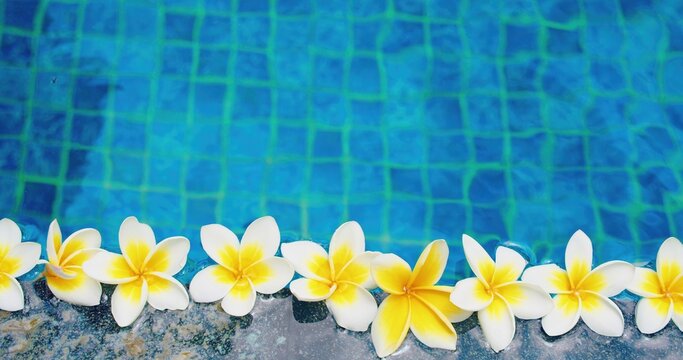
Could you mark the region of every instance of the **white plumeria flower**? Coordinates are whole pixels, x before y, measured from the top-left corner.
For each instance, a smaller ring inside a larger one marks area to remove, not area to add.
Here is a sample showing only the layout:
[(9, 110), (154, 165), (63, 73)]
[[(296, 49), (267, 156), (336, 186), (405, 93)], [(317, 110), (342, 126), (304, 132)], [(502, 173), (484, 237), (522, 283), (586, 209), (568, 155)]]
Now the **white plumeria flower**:
[(0, 310), (9, 311), (17, 311), (24, 308), (24, 296), (22, 288), (16, 278), (28, 272), (35, 267), (39, 260), (41, 249), (39, 244), (31, 242), (21, 242), (22, 238), (21, 231), (18, 225), (10, 219), (5, 218), (0, 221)]
[(77, 231), (62, 242), (62, 234), (56, 218), (50, 225), (47, 236), (46, 244), (48, 260), (45, 266), (45, 275), (48, 287), (57, 298), (76, 305), (91, 306), (99, 305), (102, 291), (100, 283), (86, 275), (82, 269), (83, 263), (91, 258), (100, 251), (101, 237), (98, 231), (90, 228)]
[(629, 291), (642, 297), (636, 307), (636, 325), (642, 333), (649, 334), (657, 332), (664, 328), (672, 319), (679, 329), (683, 332), (683, 245), (678, 239), (671, 237), (664, 241), (658, 251), (656, 261), (656, 272), (651, 269), (640, 267), (635, 268), (635, 275), (632, 282), (628, 287)]
[(515, 316), (521, 319), (537, 319), (549, 313), (552, 309), (552, 301), (549, 295), (539, 286), (522, 281), (517, 281), (528, 262), (520, 254), (509, 248), (500, 246), (496, 249), (495, 262), (478, 242), (466, 234), (462, 234), (463, 248), (468, 263), (476, 277), (460, 280), (455, 286), (450, 298), (451, 302), (463, 309), (477, 312), (479, 322), (486, 339), (495, 352), (499, 352), (508, 346), (514, 337), (516, 329)]
[(338, 325), (344, 328), (354, 331), (365, 331), (373, 320), (377, 312), (377, 304), (374, 298), (367, 289), (374, 289), (376, 285), (371, 273), (371, 262), (379, 253), (365, 251), (365, 237), (360, 225), (354, 220), (343, 224), (335, 231), (330, 242), (329, 255), (320, 245), (310, 241), (300, 241), (282, 244), (282, 255), (293, 264), (295, 271), (304, 277), (294, 280), (290, 285), (291, 292), (301, 301), (320, 301), (324, 300)]
[(634, 275), (634, 266), (624, 261), (609, 261), (591, 270), (593, 258), (593, 250), (591, 241), (583, 231), (579, 230), (572, 235), (567, 245), (565, 253), (565, 261), (566, 271), (554, 264), (548, 264), (531, 267), (525, 271), (522, 279), (540, 286), (550, 293), (557, 294), (553, 300), (555, 306), (552, 312), (542, 318), (542, 326), (547, 335), (558, 336), (566, 333), (576, 325), (580, 317), (592, 331), (605, 336), (622, 336), (624, 329), (624, 319), (621, 310), (609, 298), (622, 292), (631, 281)]
[(403, 342), (410, 329), (418, 340), (429, 347), (456, 350), (457, 334), (452, 323), (463, 321), (471, 316), (472, 312), (461, 309), (450, 302), (449, 296), (454, 287), (436, 285), (445, 270), (449, 253), (445, 240), (441, 239), (432, 242), (424, 249), (412, 270), (409, 264), (395, 254), (383, 254), (376, 257), (372, 265), (373, 276), (380, 288), (389, 294), (380, 305), (377, 316), (372, 325), (371, 334), (374, 347), (378, 356), (385, 357), (395, 352)]
[(221, 306), (226, 313), (235, 316), (244, 316), (253, 310), (256, 298), (256, 292), (264, 294), (272, 294), (284, 288), (294, 275), (294, 269), (287, 260), (275, 256), (280, 243), (280, 233), (275, 218), (268, 216), (255, 219), (247, 228), (240, 242), (235, 234), (227, 228), (218, 224), (205, 225), (201, 229), (201, 242), (205, 252), (218, 264), (209, 266), (196, 274), (190, 283), (190, 293), (194, 301), (202, 303), (214, 302), (222, 299)]
[(184, 267), (190, 247), (190, 241), (184, 237), (170, 237), (157, 244), (153, 231), (149, 225), (141, 223), (134, 217), (128, 217), (122, 223), (119, 232), (119, 245), (123, 255), (102, 250), (83, 264), (83, 269), (87, 275), (103, 283), (117, 285), (111, 300), (112, 314), (118, 325), (122, 327), (128, 326), (140, 315), (146, 303), (158, 310), (183, 310), (189, 305), (189, 297), (183, 285), (172, 277)]

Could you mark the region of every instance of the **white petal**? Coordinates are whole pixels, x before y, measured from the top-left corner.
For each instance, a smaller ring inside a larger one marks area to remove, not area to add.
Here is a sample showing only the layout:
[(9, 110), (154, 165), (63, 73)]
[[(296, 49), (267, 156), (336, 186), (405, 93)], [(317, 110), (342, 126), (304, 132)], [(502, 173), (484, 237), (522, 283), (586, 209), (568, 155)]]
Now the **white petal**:
[(493, 284), (502, 284), (515, 281), (520, 277), (527, 263), (527, 261), (517, 252), (509, 248), (503, 246), (499, 246), (496, 251), (495, 268)]
[(86, 228), (87, 229), (82, 229), (74, 233), (67, 238), (59, 249), (58, 256), (61, 260), (65, 260), (73, 255), (77, 252), (86, 249), (96, 249), (101, 247), (101, 235), (96, 229)]
[(373, 289), (377, 287), (377, 285), (372, 275), (372, 263), (376, 257), (382, 253), (377, 252), (367, 251), (357, 256), (344, 267), (341, 272), (337, 272), (336, 277), (337, 281), (345, 281), (353, 283), (366, 289)]
[(672, 301), (667, 297), (661, 297), (657, 298), (644, 298), (639, 301), (635, 309), (636, 315), (636, 325), (641, 332), (645, 334), (652, 334), (657, 332), (664, 328), (668, 324), (672, 317), (674, 307)]
[(295, 242), (282, 244), (281, 249), (283, 257), (289, 261), (293, 265), (296, 272), (305, 277), (320, 280), (328, 280), (331, 278), (330, 267), (328, 260), (328, 254), (320, 245), (311, 241), (297, 241)]
[(178, 236), (168, 238), (155, 245), (155, 246), (149, 253), (144, 263), (144, 268), (149, 272), (161, 272), (172, 276), (179, 272), (185, 266), (190, 248), (190, 243), (187, 238)]
[(48, 229), (47, 237), (46, 242), (46, 251), (48, 256), (48, 260), (53, 263), (57, 264), (59, 261), (58, 252), (61, 247), (62, 241), (62, 234), (57, 220), (55, 218), (51, 223)]
[(371, 337), (376, 352), (379, 357), (387, 357), (398, 349), (404, 340), (410, 327), (411, 313), (410, 298), (405, 295), (388, 295), (382, 302), (379, 307), (376, 319), (373, 321), (371, 329)]
[(410, 297), (410, 329), (419, 341), (430, 347), (451, 350), (456, 350), (457, 335), (455, 330), (449, 320), (437, 309), (433, 305), (423, 301), (421, 297)]
[(376, 256), (372, 263), (372, 275), (378, 286), (385, 292), (393, 294), (404, 294), (409, 283), (412, 274), (409, 264), (395, 254), (383, 254)]
[(22, 235), (19, 226), (15, 222), (8, 218), (3, 218), (0, 222), (0, 247), (6, 247), (10, 248), (20, 243), (22, 239)]
[(471, 237), (463, 233), (462, 239), (465, 256), (470, 267), (475, 275), (484, 282), (488, 284), (492, 281), (495, 268), (495, 264), (493, 260), (481, 245)]
[(145, 276), (148, 286), (149, 293), (148, 296), (148, 303), (154, 308), (158, 310), (183, 310), (187, 308), (189, 304), (189, 297), (185, 288), (180, 282), (168, 274), (162, 273), (152, 273)]
[(149, 225), (138, 222), (137, 218), (132, 216), (125, 219), (121, 225), (119, 231), (119, 243), (122, 254), (132, 269), (140, 269), (149, 253), (154, 247), (156, 243), (155, 237), (153, 231)]
[(663, 293), (657, 273), (653, 270), (648, 268), (636, 267), (634, 272), (634, 276), (628, 289), (631, 292), (642, 297), (657, 297)]
[(659, 249), (657, 254), (656, 265), (657, 272), (660, 279), (660, 283), (665, 287), (671, 286), (675, 279), (679, 277), (683, 271), (683, 246), (678, 239), (671, 237), (663, 242)]
[(365, 251), (365, 237), (362, 229), (358, 223), (354, 221), (349, 221), (338, 227), (335, 231), (330, 242), (329, 250), (329, 254), (333, 267), (337, 272), (346, 266), (347, 263)]
[(330, 297), (326, 300), (326, 304), (338, 325), (344, 328), (354, 331), (366, 331), (377, 313), (377, 304), (373, 296), (365, 289), (352, 284), (346, 284), (341, 284)]
[(514, 315), (519, 318), (527, 320), (540, 318), (548, 314), (553, 308), (553, 301), (546, 291), (537, 285), (521, 282), (514, 282), (500, 286), (497, 290), (498, 295), (504, 298), (512, 310)]
[(579, 287), (584, 290), (598, 293), (606, 297), (614, 296), (622, 292), (631, 283), (634, 276), (635, 269), (632, 264), (622, 261), (610, 261), (600, 265), (594, 269), (584, 278)]
[(133, 281), (137, 276), (130, 267), (128, 263), (122, 255), (113, 253), (107, 251), (101, 250), (89, 260), (83, 264), (83, 271), (90, 277), (100, 282), (108, 284), (121, 284)]
[(571, 283), (575, 286), (590, 272), (592, 266), (593, 254), (592, 242), (586, 234), (581, 230), (577, 230), (570, 239), (565, 250), (565, 267), (567, 270)]
[(284, 288), (292, 278), (294, 273), (294, 269), (290, 262), (285, 259), (278, 257), (271, 257), (262, 260), (244, 270), (244, 274), (248, 277), (256, 292), (264, 294), (272, 294)]
[(554, 264), (546, 264), (542, 265), (534, 266), (525, 270), (522, 276), (522, 281), (534, 284), (542, 287), (546, 292), (553, 293), (562, 293), (570, 291), (570, 286), (567, 272)]
[(312, 279), (300, 278), (290, 282), (290, 290), (292, 293), (298, 300), (310, 302), (315, 301), (320, 301), (329, 298), (336, 289), (336, 285), (332, 286), (330, 284)]
[(264, 216), (253, 221), (247, 228), (242, 238), (240, 256), (244, 261), (242, 249), (253, 246), (261, 250), (261, 256), (258, 260), (265, 258), (274, 256), (275, 255), (280, 244), (280, 234), (278, 226), (274, 218), (270, 216)]
[(474, 277), (461, 280), (457, 282), (450, 296), (450, 301), (457, 306), (468, 311), (478, 311), (487, 307), (493, 300), (493, 295), (489, 292), (486, 291), (485, 285), (478, 277)]
[(617, 337), (622, 335), (624, 330), (624, 319), (620, 309), (609, 299), (596, 293), (581, 292), (581, 318), (591, 330), (601, 335)]
[(224, 226), (219, 224), (211, 224), (202, 226), (200, 233), (202, 247), (212, 260), (221, 265), (233, 271), (237, 271), (239, 266), (239, 249), (240, 245), (237, 236), (231, 230)]
[(683, 331), (683, 296), (679, 295), (680, 296), (675, 296), (673, 297), (674, 303), (673, 316), (673, 320), (676, 325), (679, 329), (681, 331)]
[(487, 341), (491, 347), (495, 352), (499, 352), (507, 347), (511, 342), (514, 337), (516, 325), (513, 313), (508, 304), (500, 297), (496, 296), (489, 306), (483, 309), (478, 312), (478, 317), (480, 325)]
[(249, 282), (249, 281), (243, 278), (243, 279), (237, 282), (223, 299), (221, 305), (225, 312), (234, 316), (243, 316), (249, 313), (253, 308), (255, 303), (256, 295), (254, 288)]
[(38, 243), (28, 242), (23, 242), (12, 247), (4, 258), (0, 260), (0, 272), (3, 272), (12, 277), (18, 277), (28, 272), (36, 266), (40, 256), (41, 248)]
[(220, 265), (212, 265), (196, 273), (190, 284), (189, 290), (192, 297), (195, 302), (206, 303), (217, 301), (225, 297), (235, 283), (236, 279), (233, 273)]
[(24, 305), (24, 298), (23, 291), (18, 281), (10, 276), (0, 273), (0, 310), (9, 311), (17, 311), (23, 309)]
[(581, 301), (580, 297), (573, 294), (558, 294), (553, 299), (554, 306), (552, 311), (542, 319), (542, 326), (544, 331), (551, 336), (557, 336), (562, 335), (568, 332), (577, 324), (581, 314)]
[(416, 287), (433, 286), (441, 277), (445, 269), (449, 254), (448, 244), (442, 239), (433, 241), (424, 248), (416, 263), (409, 282), (410, 286)]
[(112, 313), (115, 320), (120, 327), (124, 327), (133, 323), (138, 317), (144, 308), (148, 298), (148, 286), (145, 280), (141, 278), (135, 281), (123, 284), (119, 284), (112, 295), (111, 304)]
[(100, 283), (86, 275), (82, 270), (74, 268), (67, 272), (73, 277), (67, 278), (53, 276), (52, 269), (46, 275), (46, 281), (49, 288), (56, 297), (71, 304), (83, 306), (94, 306), (99, 304), (101, 299), (102, 289)]
[(48, 274), (66, 280), (75, 278), (77, 276), (77, 272), (70, 271), (62, 267), (54, 265), (51, 263), (46, 263), (45, 266), (46, 269)]
[(413, 290), (413, 297), (419, 297), (422, 302), (429, 304), (435, 308), (447, 318), (449, 322), (454, 323), (464, 321), (472, 315), (472, 311), (468, 311), (458, 307), (450, 301), (450, 296), (454, 288), (449, 286), (435, 286), (431, 287), (427, 287)]

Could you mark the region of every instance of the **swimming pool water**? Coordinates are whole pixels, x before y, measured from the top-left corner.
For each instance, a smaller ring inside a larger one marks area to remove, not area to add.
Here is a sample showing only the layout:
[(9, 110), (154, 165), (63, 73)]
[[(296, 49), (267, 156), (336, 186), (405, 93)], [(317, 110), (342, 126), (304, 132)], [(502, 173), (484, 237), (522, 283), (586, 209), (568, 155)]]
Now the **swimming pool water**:
[(0, 213), (43, 231), (56, 216), (67, 233), (82, 227), (95, 227), (102, 231), (105, 249), (118, 250), (117, 231), (123, 218), (133, 214), (154, 227), (158, 238), (183, 234), (192, 240), (191, 260), (206, 260), (199, 243), (199, 226), (217, 221), (240, 233), (253, 218), (268, 214), (277, 218), (285, 242), (304, 238), (326, 243), (339, 223), (357, 219), (366, 231), (368, 249), (397, 253), (412, 263), (430, 239), (446, 238), (452, 251), (444, 280), (450, 282), (468, 271), (459, 240), (463, 231), (484, 242), (489, 250), (502, 241), (524, 249), (534, 261), (553, 260), (562, 262), (565, 243), (576, 229), (583, 229), (593, 240), (597, 262), (618, 258), (631, 261), (650, 261), (663, 238), (683, 232), (683, 156), (680, 149), (683, 132), (683, 6), (679, 1), (617, 0), (487, 1), (299, 1), (243, 0), (108, 1), (0, 0)]

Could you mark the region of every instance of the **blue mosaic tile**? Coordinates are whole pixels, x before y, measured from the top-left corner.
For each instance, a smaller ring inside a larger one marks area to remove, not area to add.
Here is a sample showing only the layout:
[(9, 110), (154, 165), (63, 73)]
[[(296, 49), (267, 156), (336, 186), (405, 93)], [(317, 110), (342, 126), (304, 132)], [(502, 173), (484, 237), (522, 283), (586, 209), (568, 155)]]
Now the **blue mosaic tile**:
[(430, 169), (428, 173), (428, 179), (430, 192), (431, 196), (441, 199), (445, 199), (449, 200), (454, 199), (464, 199), (463, 188), (463, 183), (464, 177), (463, 172), (459, 170), (437, 169)]
[(166, 12), (164, 21), (165, 29), (164, 33), (166, 39), (174, 40), (191, 41), (193, 36), (193, 32), (195, 21), (195, 17), (191, 15)]
[(35, 144), (29, 144), (27, 151), (26, 165), (23, 170), (28, 174), (46, 177), (58, 177), (60, 169), (61, 146), (46, 146)]
[(194, 110), (196, 117), (201, 121), (207, 118), (222, 118), (224, 114), (224, 106), (226, 89), (224, 84), (216, 83), (194, 83)]
[(342, 136), (341, 132), (335, 131), (316, 131), (313, 149), (313, 154), (316, 158), (339, 157), (342, 155)]
[(85, 10), (82, 30), (86, 33), (92, 33), (112, 35), (116, 35), (118, 24), (118, 9), (115, 3), (107, 1), (93, 1), (85, 5)]
[(507, 190), (505, 178), (505, 174), (503, 172), (494, 170), (478, 170), (472, 179), (468, 191), (468, 198), (472, 201), (482, 204), (491, 204), (503, 201), (507, 195)]
[(199, 61), (197, 69), (197, 73), (200, 75), (215, 76), (219, 76), (223, 77), (227, 74), (229, 58), (231, 53), (227, 50), (205, 49), (200, 49)]
[(503, 159), (503, 152), (504, 142), (502, 138), (489, 138), (477, 137), (473, 139), (475, 152), (475, 159), (480, 163), (500, 163)]
[(282, 197), (287, 197), (296, 198), (300, 196), (304, 193), (306, 174), (306, 166), (305, 166), (299, 162), (286, 162), (282, 163), (276, 163), (269, 167), (269, 171), (271, 175), (267, 179), (267, 190), (271, 197), (275, 198)]
[(349, 73), (349, 90), (355, 93), (376, 94), (380, 92), (381, 88), (381, 80), (378, 65), (376, 59), (367, 57), (356, 57), (351, 61)]
[(297, 0), (286, 0), (282, 1), (278, 1), (276, 4), (277, 13), (283, 15), (290, 15), (295, 16), (308, 15), (313, 12), (313, 4), (311, 0), (305, 0), (301, 1)]
[[(240, 45), (260, 48), (264, 48), (268, 46), (268, 40), (270, 32), (270, 22), (267, 17), (238, 17), (236, 30), (237, 32), (237, 41)], [(227, 42), (227, 38), (223, 41)]]
[(344, 179), (342, 167), (340, 163), (324, 163), (320, 164), (313, 164), (311, 167), (310, 184), (309, 193), (313, 196), (342, 194), (344, 189), (343, 180)]
[(233, 103), (233, 111), (232, 116), (236, 119), (250, 119), (267, 118), (270, 114), (271, 92), (268, 88), (243, 86), (239, 86), (237, 89), (236, 96)]
[(21, 134), (25, 126), (25, 110), (23, 106), (16, 104), (11, 105), (9, 104), (0, 104), (0, 118), (4, 119), (0, 123), (0, 134), (7, 135), (17, 135)]
[(393, 192), (399, 194), (415, 195), (419, 196), (424, 194), (424, 186), (422, 180), (422, 175), (419, 169), (406, 169), (392, 168), (390, 170), (392, 189)]
[(387, 8), (387, 0), (381, 0), (368, 2), (363, 0), (353, 0), (351, 3), (351, 10), (354, 16), (363, 17), (368, 17), (377, 15), (381, 14), (385, 12)]
[(578, 17), (580, 13), (579, 4), (577, 0), (551, 0), (549, 1), (544, 1), (539, 3), (539, 9), (543, 17), (547, 20), (560, 23), (566, 23), (571, 21)]
[(219, 191), (221, 186), (221, 165), (219, 161), (209, 160), (193, 160), (188, 162), (187, 167), (187, 175), (185, 179), (185, 189), (190, 192), (200, 194), (211, 193), (215, 193)]
[(0, 52), (3, 54), (0, 57), (0, 62), (4, 64), (26, 67), (30, 66), (30, 60), (32, 59), (31, 38), (25, 36), (6, 34), (2, 34), (2, 38), (0, 40)]
[(21, 153), (16, 150), (21, 148), (21, 142), (17, 140), (13, 139), (4, 139), (0, 138), (0, 154), (3, 154), (0, 158), (0, 169), (7, 171), (13, 171), (18, 169), (20, 163), (21, 157)]
[(30, 31), (34, 29), (36, 11), (39, 5), (40, 1), (36, 0), (6, 0), (4, 3), (4, 16), (3, 20), (5, 25)]
[(57, 190), (55, 185), (51, 184), (34, 182), (26, 182), (24, 185), (24, 192), (21, 207), (22, 211), (39, 214), (50, 214), (52, 212)]

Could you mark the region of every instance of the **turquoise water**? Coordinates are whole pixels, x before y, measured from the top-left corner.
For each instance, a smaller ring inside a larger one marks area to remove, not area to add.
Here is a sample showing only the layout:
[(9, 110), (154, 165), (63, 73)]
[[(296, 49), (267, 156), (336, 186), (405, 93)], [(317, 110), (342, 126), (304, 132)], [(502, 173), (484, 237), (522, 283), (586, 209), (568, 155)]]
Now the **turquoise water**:
[(683, 5), (678, 1), (359, 1), (123, 1), (0, 0), (0, 212), (26, 225), (27, 237), (41, 241), (51, 219), (57, 217), (67, 233), (82, 227), (96, 227), (102, 232), (105, 248), (118, 251), (117, 232), (122, 219), (131, 214), (152, 225), (159, 237), (182, 234), (192, 240), (191, 260), (202, 263), (207, 259), (199, 244), (199, 226), (217, 221), (240, 233), (253, 218), (268, 214), (276, 217), (286, 242), (306, 238), (325, 244), (338, 224), (353, 219), (363, 224), (369, 249), (397, 253), (412, 263), (430, 239), (446, 238), (452, 251), (445, 279), (450, 282), (468, 272), (459, 240), (464, 231), (492, 248), (501, 242), (512, 243), (535, 261), (562, 261), (565, 242), (580, 227), (593, 238), (597, 262), (618, 258), (631, 261), (652, 260), (662, 239), (683, 232), (683, 156), (680, 149), (683, 132)]

